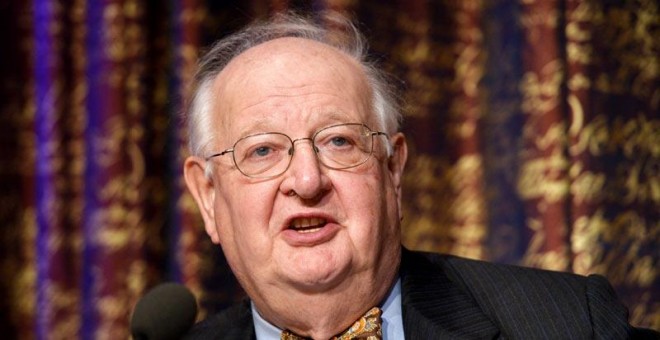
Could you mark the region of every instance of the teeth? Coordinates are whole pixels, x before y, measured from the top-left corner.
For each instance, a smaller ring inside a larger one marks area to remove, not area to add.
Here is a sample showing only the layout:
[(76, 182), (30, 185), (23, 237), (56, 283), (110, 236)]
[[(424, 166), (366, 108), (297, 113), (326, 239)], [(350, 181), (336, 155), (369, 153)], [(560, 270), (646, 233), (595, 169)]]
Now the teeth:
[(318, 230), (322, 228), (313, 228), (311, 229), (304, 229), (296, 230), (297, 232), (302, 233), (309, 233), (317, 231)]
[(299, 218), (292, 221), (291, 226), (295, 229), (299, 229), (313, 227), (321, 225), (326, 223), (326, 220), (321, 218), (314, 217), (312, 218)]

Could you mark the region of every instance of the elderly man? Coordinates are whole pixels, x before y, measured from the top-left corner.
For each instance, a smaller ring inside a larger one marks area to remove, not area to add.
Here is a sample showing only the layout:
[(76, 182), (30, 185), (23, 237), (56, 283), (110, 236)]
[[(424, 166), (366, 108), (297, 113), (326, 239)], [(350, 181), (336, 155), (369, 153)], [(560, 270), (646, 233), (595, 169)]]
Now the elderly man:
[(401, 178), (407, 156), (406, 138), (397, 130), (400, 116), (393, 93), (378, 70), (365, 59), (364, 41), (350, 23), (335, 22), (331, 27), (344, 26), (344, 36), (303, 19), (288, 14), (269, 22), (253, 25), (216, 43), (201, 60), (188, 119), (193, 157), (187, 158), (184, 169), (186, 182), (202, 213), (206, 231), (214, 243), (220, 245), (233, 272), (250, 299), (196, 325), (187, 337), (201, 339), (350, 339), (357, 337), (373, 339), (508, 338), (581, 338), (602, 337), (625, 338), (635, 330), (627, 324), (625, 309), (617, 302), (608, 283), (601, 276), (583, 277), (479, 262), (447, 256), (417, 253), (402, 249), (400, 242)]

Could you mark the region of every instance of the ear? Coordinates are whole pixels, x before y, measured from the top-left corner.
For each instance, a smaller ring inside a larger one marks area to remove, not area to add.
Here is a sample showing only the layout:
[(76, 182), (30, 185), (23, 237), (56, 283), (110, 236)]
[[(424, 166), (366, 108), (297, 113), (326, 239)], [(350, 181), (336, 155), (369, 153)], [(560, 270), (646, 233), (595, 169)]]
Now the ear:
[(408, 153), (406, 139), (404, 133), (399, 132), (391, 137), (392, 153), (388, 160), (388, 168), (395, 190), (399, 204), (399, 213), (401, 217), (401, 188), (403, 172), (407, 159)]
[(184, 165), (184, 178), (187, 186), (198, 206), (204, 221), (206, 231), (214, 243), (219, 244), (219, 239), (216, 227), (214, 212), (215, 193), (213, 180), (206, 176), (205, 169), (206, 165), (206, 161), (199, 157), (191, 156), (186, 159)]

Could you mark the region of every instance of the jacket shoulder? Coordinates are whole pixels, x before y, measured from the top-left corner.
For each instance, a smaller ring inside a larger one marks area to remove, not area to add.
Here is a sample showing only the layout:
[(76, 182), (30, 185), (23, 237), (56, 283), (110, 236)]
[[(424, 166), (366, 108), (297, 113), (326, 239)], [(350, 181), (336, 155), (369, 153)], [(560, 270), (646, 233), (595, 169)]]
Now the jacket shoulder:
[(513, 338), (523, 338), (533, 335), (539, 338), (629, 338), (633, 330), (628, 323), (627, 309), (621, 304), (610, 284), (602, 276), (594, 275), (587, 277), (574, 274), (473, 260), (454, 256), (428, 253), (417, 253), (415, 255), (428, 261), (439, 270), (443, 270), (450, 279), (474, 299), (486, 315), (493, 320), (504, 333)]
[(250, 302), (247, 298), (240, 302), (225, 309), (218, 313), (208, 317), (202, 321), (194, 325), (184, 338), (186, 340), (202, 339), (207, 340), (215, 339), (232, 340), (242, 340), (255, 339), (255, 335)]

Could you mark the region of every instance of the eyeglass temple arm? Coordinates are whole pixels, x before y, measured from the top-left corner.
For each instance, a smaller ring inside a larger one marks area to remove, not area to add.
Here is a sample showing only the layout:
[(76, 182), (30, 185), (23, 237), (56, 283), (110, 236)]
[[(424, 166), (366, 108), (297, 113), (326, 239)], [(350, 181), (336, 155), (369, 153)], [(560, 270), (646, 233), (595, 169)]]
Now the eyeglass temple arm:
[(230, 152), (234, 152), (234, 150), (235, 149), (232, 148), (228, 149), (218, 153), (212, 154), (206, 157), (205, 160), (207, 160), (207, 161), (212, 158), (222, 156)]

